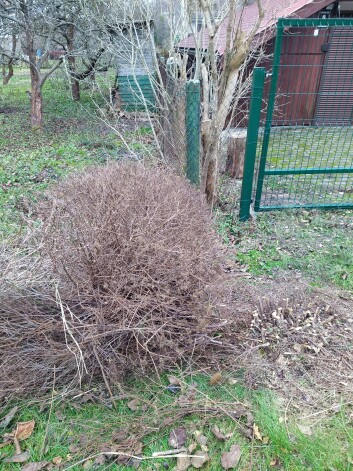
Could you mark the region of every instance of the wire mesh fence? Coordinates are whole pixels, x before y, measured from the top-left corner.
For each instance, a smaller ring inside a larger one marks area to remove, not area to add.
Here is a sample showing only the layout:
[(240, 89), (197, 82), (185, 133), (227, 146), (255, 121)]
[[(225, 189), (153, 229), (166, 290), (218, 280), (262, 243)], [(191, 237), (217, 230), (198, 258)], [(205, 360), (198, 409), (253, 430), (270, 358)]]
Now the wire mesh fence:
[[(257, 101), (252, 113), (260, 115), (253, 130), (249, 129), (248, 143), (252, 143), (252, 149), (246, 159), (255, 159), (254, 186), (252, 197), (255, 211), (292, 208), (353, 208), (353, 46), (353, 19), (286, 19), (279, 20), (272, 69), (271, 85), (268, 93), (265, 87), (263, 100)], [(252, 185), (252, 175), (244, 179), (244, 185)], [(267, 107), (267, 114), (260, 114), (259, 107)], [(242, 200), (243, 210), (251, 202)], [(264, 89), (264, 81), (260, 84)]]
[(163, 149), (163, 154), (167, 162), (181, 173), (185, 173), (192, 183), (198, 184), (200, 179), (200, 98), (200, 83), (195, 80), (182, 80), (174, 77), (166, 76), (165, 83), (165, 87), (166, 93), (163, 94), (164, 103), (159, 108), (161, 127), (161, 137)]

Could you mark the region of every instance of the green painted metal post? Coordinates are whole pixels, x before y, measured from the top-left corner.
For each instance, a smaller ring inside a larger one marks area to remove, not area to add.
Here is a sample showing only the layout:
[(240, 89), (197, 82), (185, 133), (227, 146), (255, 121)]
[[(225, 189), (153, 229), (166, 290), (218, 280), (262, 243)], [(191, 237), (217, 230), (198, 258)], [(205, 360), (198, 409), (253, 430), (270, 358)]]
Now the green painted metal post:
[(249, 115), (249, 120), (244, 165), (244, 171), (241, 194), (240, 207), (240, 212), (239, 217), (241, 221), (246, 221), (250, 216), (250, 209), (252, 194), (254, 173), (256, 156), (257, 145), (262, 104), (266, 72), (265, 68), (255, 68), (253, 74), (252, 90)]
[(186, 148), (187, 160), (186, 171), (187, 177), (191, 183), (198, 185), (200, 181), (200, 103), (201, 97), (200, 86), (200, 82), (196, 80), (191, 80), (186, 83)]
[(264, 179), (264, 175), (269, 144), (272, 120), (275, 104), (281, 56), (284, 28), (283, 24), (280, 19), (277, 24), (277, 33), (274, 53), (273, 64), (272, 77), (267, 111), (263, 141), (258, 176), (254, 208), (255, 211), (259, 211)]

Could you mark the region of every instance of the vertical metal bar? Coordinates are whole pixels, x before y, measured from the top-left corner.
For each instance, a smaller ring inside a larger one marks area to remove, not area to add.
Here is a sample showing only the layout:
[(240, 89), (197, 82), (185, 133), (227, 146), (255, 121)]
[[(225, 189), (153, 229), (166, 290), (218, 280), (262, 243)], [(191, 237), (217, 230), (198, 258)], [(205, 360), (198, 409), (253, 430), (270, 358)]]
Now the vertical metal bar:
[(257, 211), (259, 210), (264, 178), (264, 173), (266, 165), (266, 159), (268, 151), (270, 136), (272, 120), (274, 110), (277, 88), (281, 55), (283, 36), (284, 28), (281, 20), (279, 20), (277, 26), (277, 34), (274, 53), (272, 77), (267, 111), (262, 149), (260, 160), (259, 170), (255, 200), (254, 210)]
[(240, 212), (239, 217), (241, 221), (246, 221), (250, 216), (250, 207), (252, 194), (254, 173), (256, 156), (257, 145), (262, 104), (266, 72), (265, 68), (254, 68), (251, 97), (249, 114), (249, 118), (244, 165), (244, 170), (240, 203)]
[(200, 178), (200, 100), (201, 96), (200, 91), (200, 82), (196, 80), (191, 80), (186, 83), (186, 155), (187, 162), (186, 169), (187, 178), (194, 184), (199, 184)]

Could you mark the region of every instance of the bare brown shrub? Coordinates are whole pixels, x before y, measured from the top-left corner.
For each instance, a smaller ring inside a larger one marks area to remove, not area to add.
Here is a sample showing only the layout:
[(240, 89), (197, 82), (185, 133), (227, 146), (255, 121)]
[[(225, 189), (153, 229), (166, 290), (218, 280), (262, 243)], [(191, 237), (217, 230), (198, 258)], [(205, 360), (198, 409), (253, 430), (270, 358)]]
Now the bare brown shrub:
[(160, 371), (193, 356), (197, 357), (203, 354), (213, 333), (222, 329), (221, 299), (223, 295), (222, 270), (223, 250), (215, 233), (210, 213), (202, 195), (185, 181), (168, 170), (158, 167), (147, 168), (139, 163), (124, 163), (101, 168), (96, 168), (73, 176), (56, 187), (41, 205), (43, 246), (42, 259), (49, 258), (59, 282), (54, 295), (53, 281), (50, 296), (36, 293), (33, 298), (15, 294), (1, 305), (0, 351), (4, 359), (0, 371), (1, 376), (10, 372), (12, 366), (21, 364), (23, 373), (26, 367), (29, 382), (37, 387), (45, 386), (52, 379), (54, 366), (62, 384), (67, 384), (76, 377), (99, 377), (112, 384), (127, 373), (147, 371), (153, 368)]

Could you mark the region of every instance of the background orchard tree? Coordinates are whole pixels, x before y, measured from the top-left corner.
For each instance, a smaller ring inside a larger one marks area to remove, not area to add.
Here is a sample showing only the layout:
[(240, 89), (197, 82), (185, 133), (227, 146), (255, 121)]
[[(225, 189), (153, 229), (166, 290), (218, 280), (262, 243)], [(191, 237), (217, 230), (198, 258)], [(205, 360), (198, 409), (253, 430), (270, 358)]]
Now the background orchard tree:
[(1, 69), (3, 85), (7, 85), (10, 80), (14, 74), (14, 65), (16, 58), (17, 50), (19, 45), (18, 42), (18, 28), (13, 22), (6, 19), (0, 19), (0, 47)]
[(87, 2), (78, 2), (74, 0), (63, 0), (57, 4), (57, 14), (58, 18), (62, 23), (58, 30), (58, 34), (55, 41), (62, 49), (65, 53), (64, 58), (64, 64), (70, 81), (72, 98), (77, 102), (80, 98), (80, 82), (88, 78), (94, 81), (96, 72), (107, 71), (110, 63), (108, 55), (105, 53), (111, 41), (111, 36), (109, 32), (109, 11), (104, 3), (95, 1)]
[[(42, 88), (47, 78), (62, 64), (62, 58), (59, 58), (50, 69), (46, 70), (43, 67), (49, 57), (49, 53), (53, 45), (58, 28), (63, 26), (56, 13), (56, 6), (54, 2), (49, 0), (1, 0), (0, 5), (0, 20), (10, 22), (17, 28), (21, 43), (21, 51), (14, 55), (14, 60), (22, 61), (28, 64), (31, 78), (31, 119), (32, 127), (37, 128), (42, 128), (43, 124), (43, 107)], [(37, 55), (37, 49), (41, 49), (41, 54)]]

